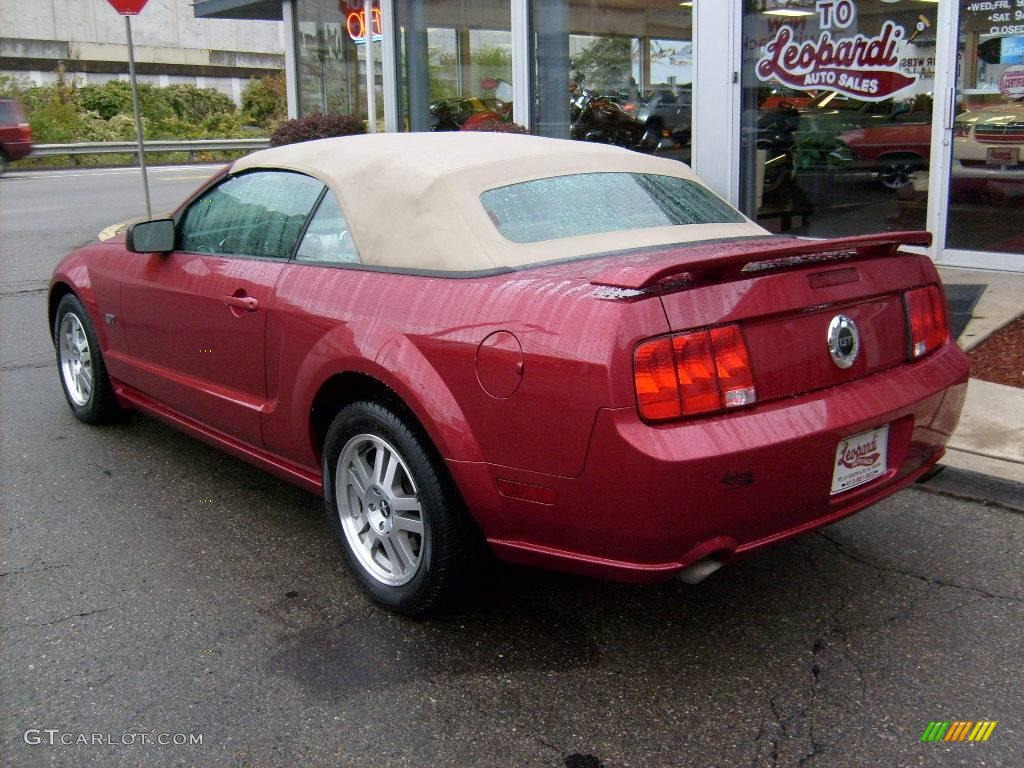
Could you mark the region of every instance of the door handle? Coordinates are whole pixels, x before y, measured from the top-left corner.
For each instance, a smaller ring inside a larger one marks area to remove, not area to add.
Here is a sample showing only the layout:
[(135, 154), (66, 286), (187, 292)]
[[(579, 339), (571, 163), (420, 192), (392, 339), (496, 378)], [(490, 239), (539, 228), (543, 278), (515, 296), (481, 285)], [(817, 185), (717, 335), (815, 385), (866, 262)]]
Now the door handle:
[(257, 310), (259, 303), (255, 297), (230, 295), (224, 297), (224, 303), (228, 306), (237, 309), (252, 312)]

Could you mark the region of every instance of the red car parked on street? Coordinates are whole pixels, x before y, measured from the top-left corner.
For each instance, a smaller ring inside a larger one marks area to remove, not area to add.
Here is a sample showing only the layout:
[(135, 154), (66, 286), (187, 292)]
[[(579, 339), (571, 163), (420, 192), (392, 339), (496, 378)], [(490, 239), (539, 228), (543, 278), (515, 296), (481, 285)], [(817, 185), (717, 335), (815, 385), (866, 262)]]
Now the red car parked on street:
[(942, 455), (964, 400), (969, 362), (949, 337), (940, 278), (930, 260), (899, 248), (928, 243), (927, 233), (895, 233), (822, 241), (773, 236), (721, 201), (681, 163), (604, 145), (500, 134), (423, 133), (361, 136), (304, 143), (250, 154), (216, 176), (167, 218), (132, 224), (124, 235), (77, 250), (55, 267), (48, 310), (64, 392), (76, 417), (88, 423), (104, 422), (123, 408), (139, 409), (323, 496), (332, 528), (352, 574), (375, 601), (397, 611), (420, 614), (441, 604), (464, 584), (486, 546), (502, 559), (628, 581), (697, 580), (739, 555), (844, 518), (920, 478)]
[(0, 98), (0, 175), (7, 171), (10, 162), (20, 159), (30, 154), (33, 147), (30, 127), (25, 118), (19, 103), (15, 99)]

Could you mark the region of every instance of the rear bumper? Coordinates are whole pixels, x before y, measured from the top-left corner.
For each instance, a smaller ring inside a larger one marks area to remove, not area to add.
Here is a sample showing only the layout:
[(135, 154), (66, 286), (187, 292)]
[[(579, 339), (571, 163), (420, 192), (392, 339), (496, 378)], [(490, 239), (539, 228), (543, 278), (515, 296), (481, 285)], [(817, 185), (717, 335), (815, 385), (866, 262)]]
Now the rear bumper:
[[(727, 560), (843, 518), (894, 493), (921, 475), (941, 457), (946, 442), (957, 425), (966, 391), (969, 364), (965, 355), (951, 343), (922, 361), (884, 371), (844, 385), (762, 405), (744, 412), (659, 426), (644, 425), (633, 408), (601, 410), (597, 416), (584, 472), (575, 479), (534, 476), (490, 466), (491, 485), (497, 477), (556, 488), (558, 500), (551, 505), (501, 497), (501, 513), (480, 521), (496, 554), (509, 560), (627, 581), (653, 581), (669, 577), (708, 555)], [(836, 447), (841, 439), (886, 424), (890, 425), (886, 474), (860, 487), (831, 497), (830, 490)]]

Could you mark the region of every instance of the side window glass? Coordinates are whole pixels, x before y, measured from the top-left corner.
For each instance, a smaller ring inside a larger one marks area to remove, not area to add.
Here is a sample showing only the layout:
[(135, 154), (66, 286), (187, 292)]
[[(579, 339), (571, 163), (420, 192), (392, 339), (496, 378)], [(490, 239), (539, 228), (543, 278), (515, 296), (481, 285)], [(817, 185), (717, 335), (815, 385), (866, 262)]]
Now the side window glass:
[(298, 261), (325, 263), (360, 263), (348, 224), (333, 193), (328, 192), (311, 220), (296, 255)]
[(180, 224), (180, 249), (188, 252), (286, 259), (290, 256), (303, 225), (324, 186), (321, 182), (302, 174), (276, 171), (261, 171), (230, 178), (206, 193), (189, 207)]

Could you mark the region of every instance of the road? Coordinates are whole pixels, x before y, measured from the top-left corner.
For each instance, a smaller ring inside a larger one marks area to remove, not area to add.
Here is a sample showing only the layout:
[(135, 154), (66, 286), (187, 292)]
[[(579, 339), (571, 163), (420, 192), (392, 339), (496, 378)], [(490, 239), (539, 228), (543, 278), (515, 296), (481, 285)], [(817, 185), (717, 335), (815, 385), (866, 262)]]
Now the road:
[[(998, 505), (981, 504), (914, 487), (857, 516), (723, 570), (701, 585), (626, 586), (515, 568), (496, 568), (477, 605), (426, 622), (400, 619), (368, 605), (341, 567), (317, 499), (140, 415), (110, 428), (77, 424), (63, 401), (44, 318), (46, 279), (65, 250), (90, 241), (105, 225), (140, 213), (141, 194), (133, 171), (17, 173), (0, 180), (0, 762), (12, 766), (571, 766), (1024, 766), (1024, 516)], [(987, 743), (920, 743), (922, 730), (933, 720), (996, 720), (998, 725)], [(212, 169), (176, 168), (152, 172), (154, 209), (169, 209)], [(202, 745), (143, 744), (141, 734), (199, 734)], [(56, 729), (55, 741), (99, 737), (100, 744), (51, 744), (31, 729)]]

